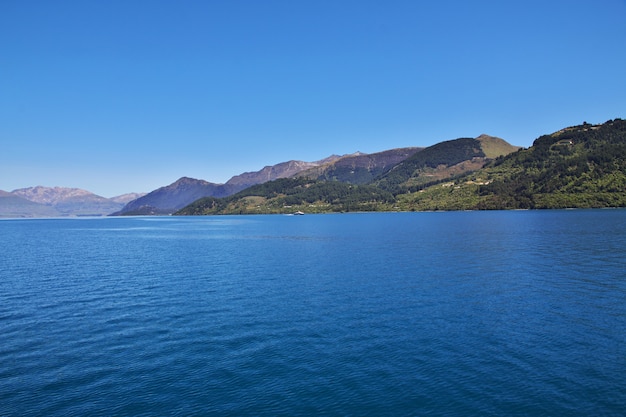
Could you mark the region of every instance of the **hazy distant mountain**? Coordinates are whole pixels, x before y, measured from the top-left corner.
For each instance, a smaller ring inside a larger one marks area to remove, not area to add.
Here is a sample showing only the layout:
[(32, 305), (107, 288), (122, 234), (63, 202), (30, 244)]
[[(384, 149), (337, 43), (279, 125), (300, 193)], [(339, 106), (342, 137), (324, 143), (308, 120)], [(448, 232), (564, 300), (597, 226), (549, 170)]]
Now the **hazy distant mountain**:
[(52, 217), (61, 216), (60, 212), (53, 207), (33, 202), (26, 199), (5, 191), (0, 191), (0, 217), (24, 218), (25, 217)]
[[(58, 216), (99, 216), (106, 215), (121, 208), (123, 204), (78, 188), (50, 187), (36, 186), (14, 190), (10, 194), (40, 205), (54, 209), (51, 215)], [(27, 213), (26, 206), (23, 211)]]
[(113, 201), (124, 205), (132, 201), (145, 195), (147, 194), (145, 193), (128, 193), (122, 195), (116, 196), (109, 199)]

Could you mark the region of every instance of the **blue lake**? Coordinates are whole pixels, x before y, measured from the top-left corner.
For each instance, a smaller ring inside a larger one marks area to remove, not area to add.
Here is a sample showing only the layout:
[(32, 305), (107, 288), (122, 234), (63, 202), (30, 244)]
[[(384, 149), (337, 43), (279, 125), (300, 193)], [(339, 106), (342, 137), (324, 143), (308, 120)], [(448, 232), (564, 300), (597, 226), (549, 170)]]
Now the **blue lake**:
[(551, 415), (624, 415), (626, 411), (626, 210), (541, 211), (347, 214), (291, 216), (237, 216), (0, 220), (0, 416), (137, 415), (397, 415)]

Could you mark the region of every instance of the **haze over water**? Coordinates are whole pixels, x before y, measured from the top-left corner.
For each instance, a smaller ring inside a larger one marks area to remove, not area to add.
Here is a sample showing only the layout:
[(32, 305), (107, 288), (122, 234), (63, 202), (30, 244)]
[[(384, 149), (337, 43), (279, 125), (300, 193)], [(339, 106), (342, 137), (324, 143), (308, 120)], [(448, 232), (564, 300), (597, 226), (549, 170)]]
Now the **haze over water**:
[(165, 217), (22, 220), (0, 220), (0, 416), (68, 415), (550, 415), (622, 415), (626, 405), (626, 210), (577, 210), (569, 211), (394, 213), (281, 216)]

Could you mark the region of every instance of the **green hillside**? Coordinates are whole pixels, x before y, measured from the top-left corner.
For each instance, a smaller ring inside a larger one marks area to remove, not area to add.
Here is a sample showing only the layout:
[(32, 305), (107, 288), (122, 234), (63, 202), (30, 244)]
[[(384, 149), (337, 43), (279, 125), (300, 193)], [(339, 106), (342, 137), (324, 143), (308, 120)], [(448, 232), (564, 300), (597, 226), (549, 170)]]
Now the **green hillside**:
[(564, 129), (556, 133), (539, 137), (529, 149), (524, 149), (504, 157), (499, 157), (481, 169), (452, 181), (426, 188), (418, 193), (396, 194), (397, 205), (403, 209), (414, 210), (508, 209), (626, 207), (626, 121), (617, 119), (601, 125), (585, 124)]
[(610, 207), (626, 205), (626, 120), (615, 120), (596, 126), (585, 124), (560, 131), (552, 135), (546, 135), (538, 138), (530, 149), (518, 153), (508, 159), (495, 162), (488, 172), (492, 173), (493, 180), (490, 184), (482, 186), (478, 192), (483, 199), (479, 208), (553, 208), (576, 207)]

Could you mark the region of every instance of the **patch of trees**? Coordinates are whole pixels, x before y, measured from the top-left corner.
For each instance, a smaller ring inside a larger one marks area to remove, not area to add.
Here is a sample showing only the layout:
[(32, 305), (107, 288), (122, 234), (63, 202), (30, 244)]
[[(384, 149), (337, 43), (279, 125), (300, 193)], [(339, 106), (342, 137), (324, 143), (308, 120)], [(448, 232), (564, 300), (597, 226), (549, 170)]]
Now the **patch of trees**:
[(329, 181), (327, 182), (318, 182), (310, 186), (289, 194), (282, 198), (282, 202), (286, 205), (292, 205), (311, 204), (317, 202), (323, 202), (331, 204), (347, 206), (348, 205), (357, 205), (361, 203), (387, 203), (395, 200), (392, 194), (377, 187), (369, 185), (353, 185), (335, 181)]

